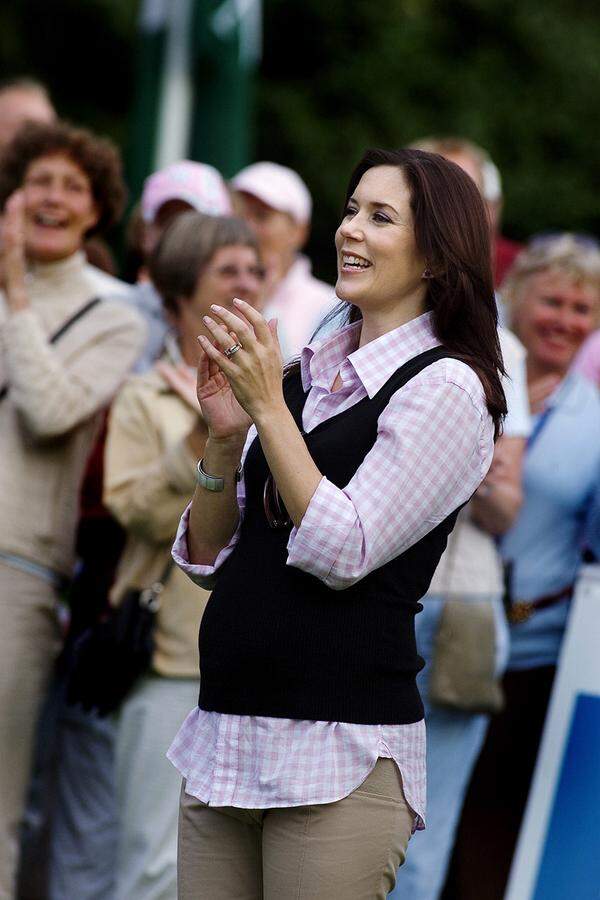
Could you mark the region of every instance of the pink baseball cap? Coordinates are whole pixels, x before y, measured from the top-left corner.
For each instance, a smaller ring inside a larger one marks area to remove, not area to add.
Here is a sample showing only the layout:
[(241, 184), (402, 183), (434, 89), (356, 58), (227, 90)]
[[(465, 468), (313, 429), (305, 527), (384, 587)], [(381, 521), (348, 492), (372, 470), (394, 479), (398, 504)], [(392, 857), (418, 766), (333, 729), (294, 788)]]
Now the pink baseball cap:
[(207, 164), (185, 160), (170, 165), (152, 174), (145, 180), (141, 200), (142, 215), (145, 222), (152, 223), (161, 206), (170, 200), (181, 200), (187, 203), (198, 212), (210, 215), (232, 215), (232, 209), (230, 196), (223, 178), (215, 168)]
[(267, 205), (279, 211), (289, 213), (298, 224), (305, 224), (310, 221), (312, 209), (312, 200), (307, 186), (297, 173), (291, 169), (272, 162), (257, 162), (243, 169), (232, 179), (231, 185), (234, 190), (245, 192), (254, 196)]

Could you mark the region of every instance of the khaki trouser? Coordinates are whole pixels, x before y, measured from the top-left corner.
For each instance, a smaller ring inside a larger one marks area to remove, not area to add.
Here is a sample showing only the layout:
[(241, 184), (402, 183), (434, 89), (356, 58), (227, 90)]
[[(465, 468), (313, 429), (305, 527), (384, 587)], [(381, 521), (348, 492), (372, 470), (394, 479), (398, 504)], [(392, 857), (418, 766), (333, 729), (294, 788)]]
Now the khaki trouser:
[(12, 900), (14, 893), (14, 880), (17, 863), (19, 831), (29, 776), (35, 730), (39, 712), (55, 657), (60, 645), (60, 635), (55, 612), (55, 592), (52, 586), (40, 578), (0, 563), (0, 900)]
[(260, 810), (209, 807), (185, 793), (185, 781), (181, 793), (179, 828), (178, 900), (309, 900), (331, 900), (339, 897), (347, 900), (383, 900), (394, 886), (396, 869), (403, 863), (412, 828), (413, 815), (405, 800), (399, 771), (391, 759), (379, 759), (374, 769), (361, 786), (344, 799), (330, 804)]

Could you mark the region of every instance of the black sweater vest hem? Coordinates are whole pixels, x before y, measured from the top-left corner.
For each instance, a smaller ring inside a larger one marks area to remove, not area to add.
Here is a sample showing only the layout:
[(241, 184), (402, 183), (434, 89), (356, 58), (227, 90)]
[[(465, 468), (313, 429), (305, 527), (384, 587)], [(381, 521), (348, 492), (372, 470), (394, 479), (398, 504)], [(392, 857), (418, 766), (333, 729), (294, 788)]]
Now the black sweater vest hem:
[(375, 702), (369, 704), (369, 710), (361, 713), (356, 711), (357, 697), (351, 693), (345, 698), (335, 698), (334, 702), (318, 696), (308, 699), (287, 696), (278, 702), (271, 700), (260, 704), (240, 699), (238, 691), (234, 691), (229, 695), (226, 690), (220, 689), (215, 697), (210, 689), (200, 691), (199, 708), (208, 712), (245, 716), (277, 718), (324, 722), (335, 722), (364, 725), (397, 725), (412, 724), (424, 718), (423, 705), (416, 685), (412, 683), (396, 697), (397, 709), (391, 710), (388, 701), (380, 705)]

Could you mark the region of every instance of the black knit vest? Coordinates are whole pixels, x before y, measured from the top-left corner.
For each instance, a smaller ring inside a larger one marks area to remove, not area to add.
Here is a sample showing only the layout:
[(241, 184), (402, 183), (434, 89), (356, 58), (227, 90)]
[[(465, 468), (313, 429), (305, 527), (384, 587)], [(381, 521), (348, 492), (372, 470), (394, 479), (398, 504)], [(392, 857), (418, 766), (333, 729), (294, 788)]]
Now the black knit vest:
[[(455, 522), (458, 509), (409, 549), (344, 590), (333, 590), (314, 576), (286, 564), (290, 527), (276, 531), (269, 526), (262, 501), (269, 469), (258, 438), (249, 449), (244, 468), (246, 506), (238, 544), (221, 569), (201, 623), (199, 642), (201, 666), (200, 708), (223, 713), (371, 724), (404, 724), (423, 718), (423, 709), (415, 678), (423, 663), (416, 650), (414, 620)], [(372, 399), (366, 398), (320, 424), (303, 438), (317, 467), (332, 483), (341, 488), (348, 483), (376, 440), (378, 419), (394, 393), (429, 364), (451, 354), (439, 346), (415, 357), (396, 371)], [(285, 400), (301, 431), (305, 399), (299, 371), (285, 378)], [(395, 483), (384, 485), (392, 504), (401, 502)]]

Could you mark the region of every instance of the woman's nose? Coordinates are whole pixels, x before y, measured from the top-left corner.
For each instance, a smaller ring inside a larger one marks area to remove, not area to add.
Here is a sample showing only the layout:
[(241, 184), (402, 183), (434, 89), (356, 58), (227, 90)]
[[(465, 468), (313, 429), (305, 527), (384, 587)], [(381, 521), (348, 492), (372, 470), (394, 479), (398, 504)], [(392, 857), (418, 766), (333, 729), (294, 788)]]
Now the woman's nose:
[(62, 202), (63, 196), (63, 191), (60, 185), (55, 184), (51, 184), (47, 186), (45, 193), (44, 200), (49, 203), (58, 204)]
[(237, 279), (237, 285), (235, 291), (235, 296), (246, 298), (250, 297), (253, 298), (256, 296), (260, 286), (260, 281), (257, 276), (249, 272), (240, 272)]
[(340, 225), (340, 233), (343, 237), (361, 241), (364, 237), (363, 231), (359, 221), (358, 222), (357, 217), (353, 217), (352, 219), (346, 220)]

